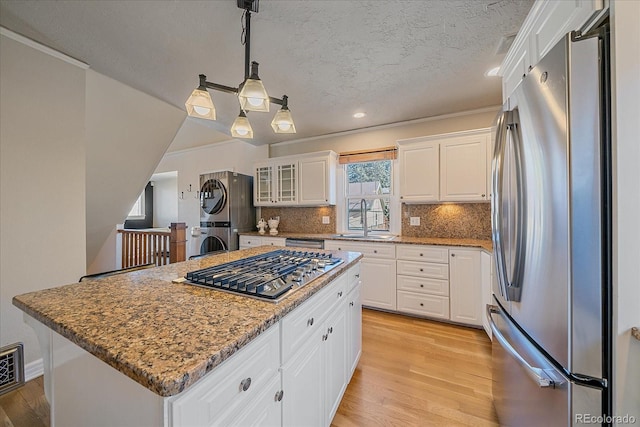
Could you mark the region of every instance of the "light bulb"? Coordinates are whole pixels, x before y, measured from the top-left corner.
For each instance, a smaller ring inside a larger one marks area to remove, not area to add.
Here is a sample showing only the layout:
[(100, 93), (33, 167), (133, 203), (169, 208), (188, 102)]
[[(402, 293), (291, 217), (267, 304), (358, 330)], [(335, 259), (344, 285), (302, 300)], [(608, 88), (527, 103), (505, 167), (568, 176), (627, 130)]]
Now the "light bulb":
[(278, 123), (278, 128), (283, 131), (286, 131), (290, 129), (291, 127), (291, 123), (282, 121)]
[(212, 109), (200, 106), (198, 106), (194, 105), (193, 108), (195, 112), (202, 116), (204, 116), (208, 115), (211, 110)]
[(236, 129), (236, 133), (243, 136), (248, 134), (248, 129), (244, 127), (237, 127)]
[(254, 106), (261, 106), (263, 103), (263, 99), (254, 97), (251, 97), (247, 98), (248, 102), (250, 102), (248, 103)]

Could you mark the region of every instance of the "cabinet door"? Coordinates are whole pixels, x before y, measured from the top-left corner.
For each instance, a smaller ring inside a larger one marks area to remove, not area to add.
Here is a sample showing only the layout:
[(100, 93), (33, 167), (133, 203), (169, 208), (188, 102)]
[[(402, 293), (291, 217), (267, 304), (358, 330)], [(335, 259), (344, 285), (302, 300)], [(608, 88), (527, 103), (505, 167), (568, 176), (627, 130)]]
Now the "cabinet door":
[(348, 357), (348, 378), (350, 379), (356, 369), (362, 350), (362, 318), (361, 287), (359, 281), (355, 288), (349, 293), (347, 298), (348, 304), (347, 308), (348, 312), (348, 316), (347, 320), (348, 326), (348, 338), (347, 345), (349, 346)]
[(347, 343), (347, 312), (344, 304), (340, 304), (327, 319), (324, 330), (326, 338), (324, 344), (324, 360), (325, 358), (324, 372), (326, 376), (325, 391), (325, 411), (327, 417), (325, 421), (325, 425), (330, 425), (340, 403), (342, 397), (346, 389), (347, 379), (348, 361), (347, 354), (348, 350)]
[(395, 259), (381, 259), (363, 258), (361, 262), (362, 294), (362, 305), (389, 310), (396, 310), (396, 263)]
[(261, 246), (262, 244), (262, 239), (261, 237), (253, 236), (249, 236), (241, 235), (239, 238), (239, 243), (240, 249), (243, 249), (252, 247)]
[(282, 402), (283, 426), (297, 427), (302, 426), (324, 426), (325, 414), (324, 391), (325, 373), (323, 369), (323, 361), (324, 341), (321, 341), (325, 330), (319, 330), (310, 339), (308, 344), (299, 350), (296, 354), (282, 369), (282, 381), (284, 394)]
[(481, 268), (480, 251), (469, 249), (450, 249), (450, 319), (453, 321), (473, 325), (482, 326), (481, 311), (482, 297)]
[(450, 139), (440, 142), (440, 201), (482, 201), (487, 200), (487, 143), (491, 133), (482, 133), (477, 135)]
[(281, 389), (280, 375), (278, 373), (272, 380), (249, 404), (240, 408), (240, 410), (231, 414), (226, 418), (221, 420), (219, 425), (227, 427), (280, 427), (282, 424), (282, 400), (285, 396), (278, 396)]
[(439, 200), (439, 146), (438, 142), (424, 142), (414, 145), (404, 146), (400, 146), (399, 152), (400, 182), (400, 198), (402, 202), (410, 203), (423, 202), (435, 202)]
[(275, 181), (273, 165), (257, 165), (255, 169), (254, 196), (254, 206), (265, 206), (270, 205), (273, 203), (275, 195), (273, 185)]
[(297, 162), (290, 162), (288, 163), (276, 165), (276, 173), (277, 185), (275, 203), (282, 205), (293, 205), (297, 204)]
[(485, 314), (484, 316), (486, 304), (492, 304), (491, 270), (492, 260), (492, 256), (485, 252), (481, 252), (481, 268), (482, 296), (481, 298), (482, 302), (480, 312), (482, 319), (482, 325), (489, 338), (492, 338), (492, 334), (487, 316)]
[[(300, 189), (298, 203), (301, 205), (308, 205), (312, 206), (332, 204), (330, 200), (330, 181), (329, 177), (330, 171), (330, 167), (328, 157), (314, 158), (300, 160), (299, 165), (300, 170), (299, 175), (299, 185)], [(335, 205), (335, 196), (333, 202)]]

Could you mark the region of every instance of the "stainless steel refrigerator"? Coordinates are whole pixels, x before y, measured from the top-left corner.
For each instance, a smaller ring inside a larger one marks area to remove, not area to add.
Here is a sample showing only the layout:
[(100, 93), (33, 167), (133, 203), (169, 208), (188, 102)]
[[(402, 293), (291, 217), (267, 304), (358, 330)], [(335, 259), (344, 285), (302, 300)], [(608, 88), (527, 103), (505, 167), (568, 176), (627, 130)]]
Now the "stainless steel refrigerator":
[(499, 117), (493, 167), (493, 240), (498, 279), (493, 290), (494, 304), (486, 307), (493, 334), (493, 396), (500, 424), (508, 426), (568, 426), (594, 422), (606, 425), (611, 414), (611, 209), (608, 50), (608, 25), (584, 36), (571, 33), (558, 43), (528, 74), (510, 97)]

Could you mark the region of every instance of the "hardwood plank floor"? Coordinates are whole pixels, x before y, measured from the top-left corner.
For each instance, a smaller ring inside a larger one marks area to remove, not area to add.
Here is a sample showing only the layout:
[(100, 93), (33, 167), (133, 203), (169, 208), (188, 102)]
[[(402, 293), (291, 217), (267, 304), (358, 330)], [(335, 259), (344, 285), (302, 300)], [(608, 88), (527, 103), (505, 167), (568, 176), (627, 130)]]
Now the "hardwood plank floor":
[(367, 426), (498, 426), (497, 417), (492, 403), (491, 386), (491, 343), (484, 331), (393, 314), (363, 309), (363, 350), (360, 361), (332, 423), (336, 427)]
[[(363, 309), (363, 352), (358, 366), (332, 423), (334, 427), (389, 426), (498, 426), (491, 395), (491, 343), (483, 331), (393, 314)], [(43, 377), (38, 377), (21, 388), (0, 397), (0, 427), (46, 427), (50, 425), (50, 410), (43, 391)]]

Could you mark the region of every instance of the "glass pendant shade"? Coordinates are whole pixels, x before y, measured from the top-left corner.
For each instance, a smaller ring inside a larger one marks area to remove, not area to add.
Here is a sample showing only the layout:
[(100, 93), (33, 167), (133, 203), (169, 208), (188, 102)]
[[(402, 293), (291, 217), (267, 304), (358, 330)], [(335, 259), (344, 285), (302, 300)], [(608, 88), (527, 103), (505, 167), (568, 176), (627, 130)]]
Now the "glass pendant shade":
[(192, 93), (185, 104), (186, 109), (189, 116), (211, 120), (216, 120), (216, 112), (210, 95), (207, 90), (203, 90), (197, 87)]
[(261, 80), (260, 79), (248, 78), (245, 81), (241, 90), (238, 95), (239, 101), (242, 109), (246, 111), (269, 112), (269, 97)]
[(231, 130), (231, 135), (238, 138), (251, 139), (253, 138), (253, 131), (251, 126), (243, 110), (238, 117), (237, 117), (232, 125)]
[(281, 133), (292, 134), (296, 133), (295, 127), (289, 108), (284, 107), (278, 110), (271, 123), (271, 127), (272, 127), (275, 133)]

